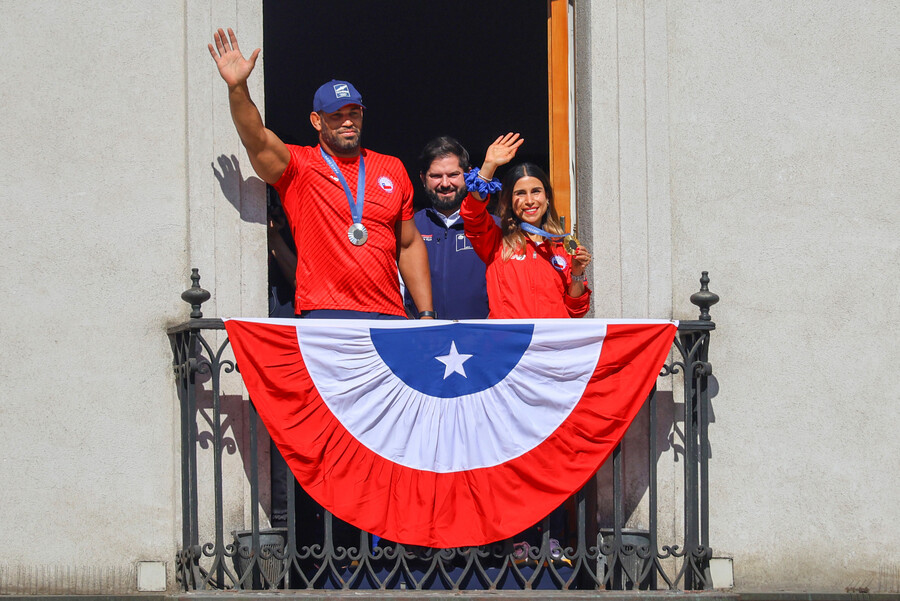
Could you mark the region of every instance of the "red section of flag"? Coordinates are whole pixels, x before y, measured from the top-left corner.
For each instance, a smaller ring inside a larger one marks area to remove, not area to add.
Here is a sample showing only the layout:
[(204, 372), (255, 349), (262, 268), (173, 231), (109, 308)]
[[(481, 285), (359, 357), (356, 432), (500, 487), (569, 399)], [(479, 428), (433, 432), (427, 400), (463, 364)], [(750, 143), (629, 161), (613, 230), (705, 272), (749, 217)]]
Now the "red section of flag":
[(549, 438), (527, 453), (497, 466), (450, 473), (437, 473), (404, 467), (367, 449), (342, 426), (322, 400), (305, 367), (297, 341), (297, 330), (290, 326), (228, 320), (226, 326), (242, 376), (258, 412), (299, 483), (317, 502), (340, 518), (364, 530), (396, 542), (442, 548), (486, 544), (513, 536), (542, 519), (584, 485), (618, 444), (652, 388), (670, 348), (676, 329), (674, 324), (609, 324), (599, 360), (583, 396), (569, 416)]

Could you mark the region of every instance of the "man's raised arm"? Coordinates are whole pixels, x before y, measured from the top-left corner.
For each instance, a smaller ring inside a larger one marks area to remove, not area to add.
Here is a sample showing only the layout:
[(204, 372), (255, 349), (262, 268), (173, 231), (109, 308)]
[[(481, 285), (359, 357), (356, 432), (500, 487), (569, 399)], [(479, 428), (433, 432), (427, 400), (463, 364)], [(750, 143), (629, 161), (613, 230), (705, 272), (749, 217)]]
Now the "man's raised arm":
[(227, 39), (225, 32), (220, 28), (214, 35), (215, 46), (209, 43), (208, 47), (222, 78), (228, 86), (230, 109), (235, 126), (249, 157), (252, 166), (259, 177), (269, 184), (277, 182), (287, 166), (290, 158), (290, 152), (282, 141), (270, 130), (265, 127), (259, 111), (250, 96), (247, 80), (255, 65), (260, 49), (256, 49), (248, 60), (242, 56), (234, 31), (229, 27)]

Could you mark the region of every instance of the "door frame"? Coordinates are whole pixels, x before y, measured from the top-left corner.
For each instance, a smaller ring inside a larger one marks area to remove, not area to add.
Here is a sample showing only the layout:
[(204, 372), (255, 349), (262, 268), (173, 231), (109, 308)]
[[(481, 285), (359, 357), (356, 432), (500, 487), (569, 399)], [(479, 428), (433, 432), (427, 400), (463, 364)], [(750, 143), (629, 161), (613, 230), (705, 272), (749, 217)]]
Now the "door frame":
[(548, 68), (548, 85), (549, 155), (550, 179), (554, 194), (553, 204), (566, 230), (574, 232), (576, 211), (574, 165), (572, 149), (574, 145), (572, 118), (574, 114), (570, 82), (574, 80), (574, 63), (572, 54), (574, 29), (574, 12), (570, 0), (548, 0), (547, 6)]

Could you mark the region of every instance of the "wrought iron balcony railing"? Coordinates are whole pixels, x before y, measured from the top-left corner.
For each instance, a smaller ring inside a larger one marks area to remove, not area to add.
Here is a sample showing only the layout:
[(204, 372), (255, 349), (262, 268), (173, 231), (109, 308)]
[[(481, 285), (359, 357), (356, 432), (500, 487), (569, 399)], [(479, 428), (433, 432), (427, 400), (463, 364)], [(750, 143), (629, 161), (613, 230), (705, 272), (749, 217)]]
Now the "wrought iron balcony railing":
[[(193, 269), (193, 286), (181, 296), (192, 305), (191, 319), (168, 330), (180, 404), (182, 545), (177, 554), (177, 578), (185, 590), (309, 589), (314, 588), (357, 589), (527, 590), (670, 589), (711, 589), (708, 478), (710, 399), (716, 386), (709, 360), (710, 336), (715, 327), (708, 310), (719, 298), (708, 290), (708, 274), (703, 271), (701, 290), (690, 298), (701, 310), (699, 320), (681, 321), (671, 354), (636, 421), (597, 476), (566, 504), (567, 519), (561, 529), (544, 519), (534, 545), (524, 551), (510, 539), (489, 546), (438, 550), (389, 544), (356, 530), (349, 542), (335, 530), (339, 521), (321, 508), (315, 524), (303, 522), (297, 512), (295, 487), (288, 487), (287, 528), (271, 528), (261, 519), (260, 498), (266, 496), (267, 469), (261, 470), (260, 423), (252, 405), (223, 390), (223, 379), (236, 370), (221, 319), (202, 318), (201, 305), (210, 295), (199, 287), (199, 274)], [(226, 459), (240, 453), (243, 471), (226, 466)], [(683, 405), (674, 402), (680, 391)]]

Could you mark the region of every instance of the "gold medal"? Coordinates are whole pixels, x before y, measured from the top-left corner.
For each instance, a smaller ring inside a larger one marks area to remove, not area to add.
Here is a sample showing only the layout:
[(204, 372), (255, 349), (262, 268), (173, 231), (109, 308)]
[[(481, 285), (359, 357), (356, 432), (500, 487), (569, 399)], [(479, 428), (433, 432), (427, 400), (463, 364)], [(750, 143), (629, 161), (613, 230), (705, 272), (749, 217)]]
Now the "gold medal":
[(580, 243), (574, 235), (570, 234), (563, 237), (562, 243), (566, 252), (570, 255), (574, 255), (580, 245)]

